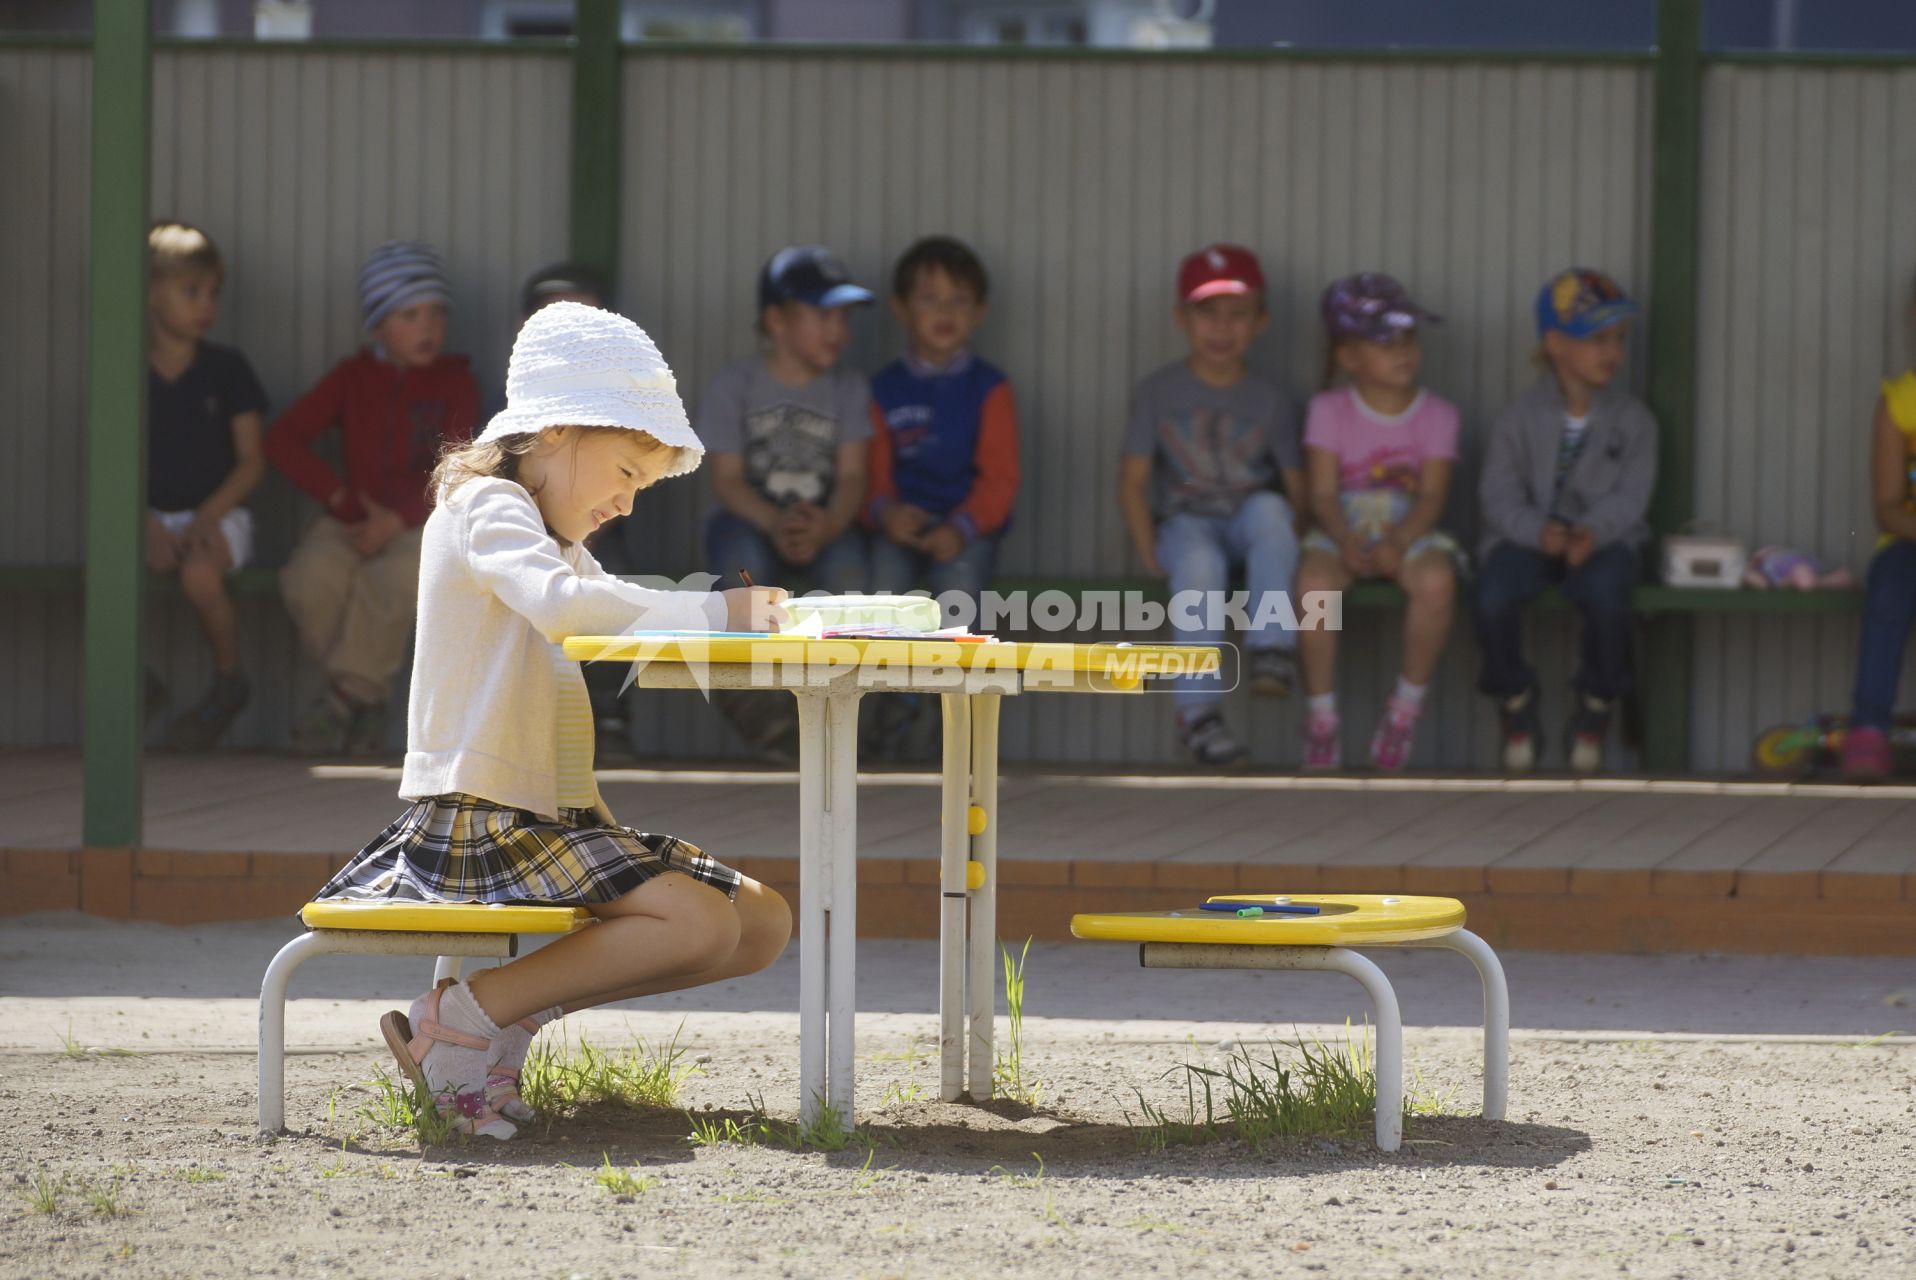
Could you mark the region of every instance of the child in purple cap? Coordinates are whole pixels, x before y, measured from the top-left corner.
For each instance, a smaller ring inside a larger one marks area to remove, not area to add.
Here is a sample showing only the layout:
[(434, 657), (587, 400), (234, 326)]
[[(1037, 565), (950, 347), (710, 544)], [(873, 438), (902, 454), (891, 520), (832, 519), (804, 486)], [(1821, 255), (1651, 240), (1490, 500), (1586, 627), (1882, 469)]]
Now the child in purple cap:
[(1578, 773), (1600, 770), (1613, 704), (1628, 688), (1631, 593), (1640, 576), (1639, 551), (1649, 535), (1646, 515), (1656, 475), (1657, 425), (1648, 408), (1615, 382), (1626, 354), (1629, 322), (1639, 310), (1608, 275), (1582, 268), (1561, 272), (1543, 287), (1536, 302), (1543, 375), (1499, 417), (1492, 429), (1479, 484), (1483, 537), (1473, 604), (1483, 661), (1479, 689), (1499, 703), (1503, 768), (1514, 773), (1532, 769), (1542, 751), (1536, 674), (1521, 654), (1524, 609), (1547, 585), (1559, 584), (1577, 607), (1583, 623), (1574, 708), (1566, 734), (1568, 762)]
[[(1379, 770), (1396, 771), (1405, 767), (1427, 688), (1451, 626), (1460, 554), (1456, 541), (1436, 527), (1449, 494), (1460, 418), (1454, 405), (1420, 387), (1420, 326), (1441, 320), (1412, 300), (1403, 285), (1388, 275), (1367, 272), (1334, 281), (1325, 291), (1320, 308), (1329, 334), (1325, 389), (1309, 405), (1304, 435), (1314, 528), (1305, 540), (1297, 592), (1340, 591), (1357, 579), (1382, 578), (1397, 582), (1406, 594), (1402, 671), (1371, 740), (1370, 759)], [(1310, 628), (1299, 639), (1308, 706), (1303, 764), (1308, 771), (1341, 766), (1340, 724), (1334, 696), (1337, 632)], [(1348, 385), (1330, 386), (1340, 373)]]

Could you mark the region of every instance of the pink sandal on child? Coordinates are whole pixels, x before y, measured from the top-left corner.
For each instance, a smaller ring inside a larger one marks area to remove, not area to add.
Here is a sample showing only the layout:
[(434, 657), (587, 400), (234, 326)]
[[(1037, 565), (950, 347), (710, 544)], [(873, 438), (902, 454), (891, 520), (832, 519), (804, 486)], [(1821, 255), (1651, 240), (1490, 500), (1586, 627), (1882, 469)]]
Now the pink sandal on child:
[(510, 1121), (521, 1124), (533, 1121), (537, 1113), (521, 1099), (519, 1088), (523, 1067), (532, 1041), (543, 1025), (530, 1015), (507, 1027), (489, 1046), (493, 1059), (484, 1088), (485, 1101), (496, 1112)]
[[(438, 1045), (490, 1053), (493, 1038), (449, 1027), (441, 1018), (441, 997), (453, 983), (450, 979), (413, 1002), (410, 1015), (391, 1010), (379, 1020), (382, 1034), (399, 1067), (415, 1084), (431, 1095), (438, 1113), (452, 1121), (455, 1132), (504, 1140), (515, 1136), (516, 1127), (490, 1104), (488, 1085), (453, 1078), (435, 1087), (426, 1065)], [(467, 992), (464, 998), (477, 1009), (476, 1003)]]

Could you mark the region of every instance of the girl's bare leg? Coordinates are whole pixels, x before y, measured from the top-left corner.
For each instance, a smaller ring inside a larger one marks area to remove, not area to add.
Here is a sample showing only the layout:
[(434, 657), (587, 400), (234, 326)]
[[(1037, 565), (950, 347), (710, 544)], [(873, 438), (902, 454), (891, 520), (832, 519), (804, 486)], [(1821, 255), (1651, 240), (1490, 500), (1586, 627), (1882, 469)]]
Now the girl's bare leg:
[(740, 913), (721, 891), (677, 872), (668, 872), (650, 880), (611, 903), (588, 905), (600, 922), (508, 964), (475, 973), (468, 984), (481, 1007), (496, 1025), (504, 1026), (537, 1011), (618, 990), (634, 989), (721, 968), (738, 952), (742, 931)]
[(657, 979), (564, 1002), (565, 1014), (596, 1006), (691, 988), (758, 972), (773, 963), (784, 951), (790, 937), (792, 921), (790, 909), (782, 896), (749, 878), (743, 878), (735, 903), (740, 927), (738, 944), (731, 956), (719, 964), (699, 972)]
[(1453, 620), (1456, 589), (1456, 574), (1454, 559), (1444, 551), (1428, 550), (1408, 560), (1400, 567), (1397, 579), (1405, 593), (1407, 602), (1403, 638), (1403, 678), (1412, 685), (1426, 686), (1432, 678)]
[[(1298, 648), (1306, 695), (1315, 696), (1334, 692), (1338, 633), (1320, 628), (1311, 628), (1300, 631)], [(1300, 598), (1312, 591), (1342, 591), (1351, 584), (1350, 571), (1339, 556), (1317, 549), (1303, 552), (1294, 593)]]

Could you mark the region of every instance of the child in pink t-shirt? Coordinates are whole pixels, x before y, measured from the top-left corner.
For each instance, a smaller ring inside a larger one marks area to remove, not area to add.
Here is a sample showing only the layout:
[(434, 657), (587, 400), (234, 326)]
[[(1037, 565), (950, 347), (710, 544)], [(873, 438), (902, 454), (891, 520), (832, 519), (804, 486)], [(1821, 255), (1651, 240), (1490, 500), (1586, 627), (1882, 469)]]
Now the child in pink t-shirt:
[[(1451, 626), (1460, 554), (1456, 541), (1435, 526), (1445, 506), (1456, 454), (1459, 415), (1453, 405), (1417, 385), (1422, 353), (1416, 328), (1441, 319), (1417, 305), (1399, 282), (1383, 274), (1364, 273), (1334, 281), (1323, 295), (1322, 311), (1330, 339), (1326, 383), (1341, 371), (1349, 383), (1315, 395), (1308, 409), (1304, 438), (1314, 528), (1305, 540), (1296, 591), (1341, 591), (1359, 578), (1396, 580), (1406, 594), (1402, 673), (1369, 746), (1373, 765), (1393, 772), (1405, 766), (1427, 686)], [(1341, 766), (1341, 751), (1335, 687), (1337, 632), (1312, 628), (1301, 633), (1299, 649), (1308, 705), (1303, 767), (1317, 771)]]

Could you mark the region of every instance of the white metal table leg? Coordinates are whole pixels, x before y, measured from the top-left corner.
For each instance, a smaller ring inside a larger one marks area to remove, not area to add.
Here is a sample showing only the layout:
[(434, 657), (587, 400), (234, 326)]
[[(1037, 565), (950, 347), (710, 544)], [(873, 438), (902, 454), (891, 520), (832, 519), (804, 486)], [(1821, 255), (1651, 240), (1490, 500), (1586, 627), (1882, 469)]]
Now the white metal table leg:
[(972, 699), (961, 693), (940, 694), (943, 727), (940, 868), (940, 1098), (947, 1103), (958, 1099), (964, 1089), (966, 946), (966, 863), (969, 849), (968, 822), (972, 726)]
[(1481, 938), (1466, 930), (1460, 929), (1451, 934), (1416, 945), (1452, 949), (1469, 958), (1480, 974), (1484, 997), (1484, 1091), (1483, 1114), (1486, 1119), (1503, 1120), (1507, 1109), (1509, 1045), (1509, 1002), (1505, 974), (1495, 953)]
[(984, 814), (984, 830), (969, 841), (972, 860), (980, 864), (984, 882), (970, 896), (970, 918), (968, 948), (969, 1020), (969, 1093), (976, 1102), (993, 1096), (996, 969), (999, 949), (996, 925), (996, 862), (997, 840), (998, 729), (1001, 698), (994, 693), (969, 696), (971, 711), (971, 800)]
[(826, 746), (829, 765), (825, 783), (830, 812), (827, 827), (830, 854), (831, 894), (827, 907), (828, 925), (828, 1097), (843, 1124), (849, 1127), (856, 1123), (854, 1100), (855, 1072), (857, 799), (859, 693), (849, 688), (833, 692), (826, 700)]
[(826, 713), (823, 694), (800, 691), (796, 697), (800, 726), (799, 822), (800, 830), (799, 940), (800, 962), (800, 1116), (804, 1123), (815, 1122), (826, 1099), (826, 907), (831, 869), (826, 848), (825, 729)]
[(293, 973), (311, 956), (335, 951), (332, 939), (319, 932), (307, 932), (289, 941), (270, 962), (262, 981), (259, 1009), (258, 1069), (258, 1128), (262, 1133), (277, 1134), (284, 1129), (284, 1065), (286, 992)]
[(1226, 944), (1142, 943), (1140, 961), (1147, 968), (1311, 970), (1341, 972), (1357, 980), (1371, 997), (1377, 1021), (1375, 1065), (1377, 1086), (1375, 1135), (1378, 1148), (1387, 1152), (1399, 1150), (1402, 1139), (1403, 1076), (1402, 1022), (1398, 1002), (1385, 973), (1369, 959), (1343, 946), (1295, 947)]

